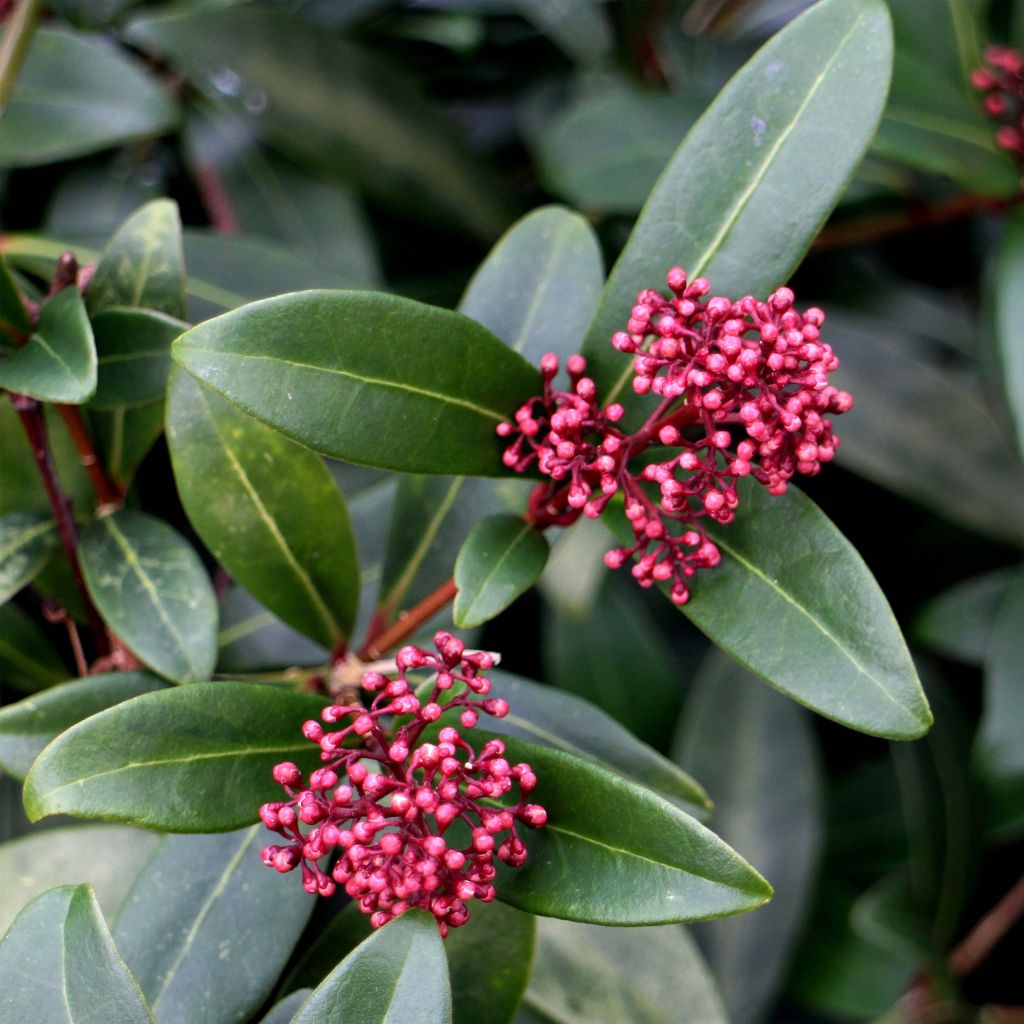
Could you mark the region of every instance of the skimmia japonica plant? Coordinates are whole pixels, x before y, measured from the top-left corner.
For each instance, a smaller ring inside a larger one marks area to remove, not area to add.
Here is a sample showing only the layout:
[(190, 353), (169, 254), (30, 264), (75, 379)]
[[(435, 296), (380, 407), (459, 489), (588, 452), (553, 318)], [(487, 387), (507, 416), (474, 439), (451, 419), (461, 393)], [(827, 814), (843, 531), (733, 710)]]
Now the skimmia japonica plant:
[[(1024, 472), (1002, 428), (1024, 422), (1021, 56), (1009, 45), (970, 48), (1013, 19), (924, 0), (927, 17), (879, 0), (818, 0), (765, 40), (762, 3), (710, 17), (691, 4), (569, 3), (565, 20), (534, 4), (451, 12), (446, 5), (248, 4), (0, 0), (0, 314), (0, 998), (0, 1020), (303, 1024), (750, 1023), (792, 1019), (975, 1020), (974, 1004), (1015, 1002), (971, 984), (1021, 900), (1002, 880), (1022, 829), (1020, 582), (1003, 564), (1024, 542)], [(424, 92), (480, 88), (520, 80), (525, 51), (540, 63), (515, 120), (463, 110), (477, 143), (515, 137), (524, 151), (495, 174)], [(906, 255), (877, 242), (930, 225), (944, 277), (904, 282)], [(944, 660), (984, 665), (986, 698), (976, 730), (944, 680)], [(991, 284), (981, 329), (949, 295), (961, 261)], [(930, 599), (972, 559), (982, 536), (1002, 543), (978, 557), (998, 570)], [(979, 370), (983, 345), (999, 346), (1000, 393)], [(913, 624), (914, 657), (871, 565)]]

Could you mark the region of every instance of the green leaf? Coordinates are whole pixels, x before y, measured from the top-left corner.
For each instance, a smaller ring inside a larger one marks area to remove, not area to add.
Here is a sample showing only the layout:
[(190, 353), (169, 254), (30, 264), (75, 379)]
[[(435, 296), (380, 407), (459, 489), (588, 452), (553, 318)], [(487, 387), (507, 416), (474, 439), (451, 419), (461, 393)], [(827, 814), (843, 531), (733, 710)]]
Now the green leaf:
[(125, 488), (129, 485), (136, 471), (163, 431), (164, 419), (164, 402), (162, 398), (155, 402), (133, 407), (119, 407), (114, 410), (89, 410), (89, 420), (106, 467), (111, 476)]
[(0, 944), (0, 1013), (7, 1020), (44, 1020), (51, 1024), (77, 1024), (89, 1020), (108, 1020), (126, 1024), (157, 1024), (138, 986), (115, 947), (90, 885), (56, 887), (36, 899), (21, 913)]
[(999, 609), (1005, 598), (1014, 574), (1013, 570), (999, 570), (969, 579), (944, 591), (928, 602), (915, 619), (913, 633), (922, 644), (946, 656), (968, 664), (981, 666), (991, 645), (992, 635)]
[(502, 612), (537, 581), (547, 561), (549, 546), (543, 535), (521, 517), (504, 515), (485, 518), (476, 525), (459, 552), (454, 574), (458, 590), (454, 605), (454, 622), (461, 628), (472, 628), (490, 620)]
[(517, 222), (492, 249), (471, 280), (460, 303), (459, 311), (477, 321), (535, 365), (549, 351), (563, 361), (577, 351), (596, 309), (604, 282), (603, 261), (597, 238), (585, 218), (562, 207), (550, 206), (538, 209)]
[(90, 404), (91, 409), (112, 410), (150, 404), (162, 398), (166, 389), (171, 366), (170, 347), (173, 340), (188, 328), (188, 324), (167, 315), (143, 309), (115, 308), (105, 310), (94, 316), (92, 322), (98, 357), (98, 386)]
[(121, 511), (94, 521), (81, 535), (80, 558), (85, 582), (96, 607), (129, 648), (158, 673), (176, 682), (194, 682), (208, 678), (215, 664), (217, 624), (216, 597), (200, 558), (184, 538), (162, 521), (138, 512)]
[(35, 692), (67, 679), (70, 675), (63, 663), (37, 625), (20, 608), (13, 604), (0, 605), (0, 676), (4, 683), (24, 692)]
[(387, 924), (357, 947), (312, 994), (293, 1019), (292, 1024), (382, 1024), (400, 1021), (419, 1021), (425, 1024), (452, 1024), (452, 1006), (444, 949), (433, 916), (414, 909)]
[(156, 199), (144, 205), (124, 222), (109, 242), (100, 259), (88, 289), (88, 303), (91, 314), (117, 306), (145, 307), (182, 320), (186, 319), (185, 277), (180, 220), (176, 203), (167, 199)]
[(296, 991), (275, 1004), (259, 1024), (290, 1024), (295, 1014), (312, 993), (312, 989), (304, 988)]
[(995, 283), (995, 334), (997, 340), (1005, 391), (1013, 420), (1016, 426), (1018, 448), (1024, 455), (1024, 342), (1021, 329), (1024, 306), (1021, 283), (1024, 278), (1024, 218), (1019, 213), (1008, 216), (996, 266)]
[(503, 474), (495, 428), (539, 387), (539, 373), (467, 316), (393, 296), (373, 293), (312, 291), (297, 293), (255, 303), (193, 328), (174, 343), (173, 356), (190, 373), (243, 409), (305, 445), (333, 457), (405, 472)]
[[(468, 924), (450, 930), (444, 944), (452, 992), (453, 1024), (509, 1024), (521, 999), (530, 973), (537, 919), (495, 900), (491, 904), (473, 903)], [(322, 929), (281, 986), (281, 992), (318, 985), (351, 950), (373, 933), (368, 917), (354, 902), (349, 904)]]
[(348, 639), (359, 596), (359, 576), (354, 539), (344, 501), (321, 458), (234, 407), (180, 371), (173, 378), (168, 405), (167, 436), (179, 493), (191, 523), (219, 563), (279, 618), (331, 650)]
[(218, 682), (163, 690), (133, 698), (76, 724), (53, 741), (35, 762), (25, 782), (25, 806), (31, 820), (58, 813), (128, 822), (167, 832), (223, 832), (254, 822), (260, 804), (280, 797), (282, 790), (271, 777), (272, 766), (287, 759), (309, 768), (319, 764), (315, 748), (301, 734), (302, 721), (319, 715), (324, 700), (278, 687), (232, 682)]
[(13, 512), (0, 517), (0, 604), (4, 603), (33, 580), (46, 563), (58, 543), (56, 525), (52, 517), (43, 513), (25, 513)]
[(872, 150), (885, 158), (921, 171), (944, 175), (970, 191), (989, 196), (1011, 197), (1018, 187), (1012, 159), (996, 147), (994, 123), (983, 116), (979, 94), (968, 96), (959, 77), (948, 77), (936, 72), (932, 53), (916, 55), (898, 51), (894, 67), (891, 93)]
[(643, 787), (652, 789), (694, 817), (703, 818), (712, 806), (703, 788), (675, 764), (641, 741), (593, 703), (550, 686), (542, 685), (504, 671), (494, 670), (487, 674), (492, 683), (491, 695), (508, 700), (511, 710), (504, 719), (486, 719), (487, 730), (503, 737), (519, 738), (581, 758), (592, 760)]
[(727, 1015), (708, 970), (694, 942), (682, 927), (639, 928), (602, 928), (557, 920), (539, 919), (536, 963), (525, 998), (525, 1006), (553, 1024), (622, 1024), (628, 1020), (648, 1024), (677, 1024), (682, 1020), (711, 1024), (723, 1024), (736, 1019)]
[(165, 56), (203, 90), (237, 112), (270, 145), (304, 165), (360, 185), (371, 194), (416, 215), (460, 225), (482, 238), (492, 239), (510, 219), (491, 177), (414, 83), (386, 67), (376, 54), (367, 53), (341, 37), (306, 25), (288, 13), (261, 5), (197, 10), (135, 20), (127, 32), (133, 43)]
[(985, 660), (985, 700), (977, 743), (977, 752), (982, 769), (988, 778), (998, 783), (1024, 780), (1024, 753), (1021, 749), (1020, 726), (1024, 712), (1024, 688), (1021, 677), (1021, 667), (1024, 663), (1024, 632), (1021, 628), (1024, 617), (1024, 575), (1017, 573), (1000, 607)]
[(166, 687), (166, 683), (146, 673), (133, 671), (89, 676), (51, 687), (43, 692), (5, 706), (0, 711), (0, 767), (11, 776), (23, 780), (35, 759), (50, 742), (72, 725), (132, 697)]
[(723, 555), (721, 565), (701, 575), (684, 612), (708, 637), (768, 683), (826, 717), (869, 734), (896, 739), (919, 738), (931, 725), (932, 717), (898, 625), (881, 590), (856, 550), (811, 500), (793, 487), (778, 498), (753, 480), (740, 483), (741, 510), (733, 524), (708, 530)]
[(97, 35), (41, 28), (37, 32), (0, 125), (0, 167), (28, 167), (85, 155), (134, 139), (162, 133), (172, 128), (178, 114), (168, 94), (141, 66), (112, 41)]
[(316, 898), (297, 890), (264, 865), (258, 854), (269, 834), (262, 823), (240, 831), (210, 836), (166, 836), (136, 881), (115, 922), (114, 938), (159, 1020), (207, 1024), (245, 1020), (262, 1005), (311, 914)]
[[(602, 588), (589, 616), (570, 618), (552, 610), (543, 620), (544, 643), (541, 650), (546, 681), (596, 704), (642, 740), (664, 750), (668, 744), (680, 704), (683, 678), (680, 663), (633, 580), (611, 579), (602, 559)], [(636, 679), (643, 679), (643, 700), (637, 700)], [(570, 574), (576, 571), (576, 565), (562, 567)], [(604, 542), (603, 551), (613, 545)]]
[[(855, 408), (835, 425), (842, 440), (837, 463), (941, 514), (948, 519), (1019, 547), (1024, 546), (1024, 471), (992, 410), (992, 401), (979, 386), (977, 375), (951, 366), (947, 351), (921, 345), (912, 333), (898, 330), (890, 318), (855, 316), (834, 309), (827, 320), (830, 339), (841, 361), (834, 383), (855, 396)], [(1000, 493), (1000, 502), (978, 502), (978, 493)]]
[(708, 276), (716, 295), (766, 294), (791, 274), (843, 192), (874, 133), (888, 91), (892, 46), (888, 13), (882, 0), (821, 0), (771, 39), (736, 75), (686, 137), (656, 185), (609, 280), (583, 350), (604, 403), (613, 402), (623, 391), (633, 365), (610, 346), (610, 337), (625, 321), (638, 291), (658, 287), (671, 265), (681, 265), (693, 276)]
[(663, 924), (739, 913), (759, 906), (771, 897), (771, 887), (756, 871), (708, 829), (659, 795), (599, 765), (556, 750), (508, 737), (506, 741), (510, 763), (525, 760), (533, 766), (539, 781), (531, 798), (548, 810), (548, 825), (527, 835), (529, 855), (525, 866), (517, 871), (500, 867), (496, 886), (500, 900), (532, 913), (597, 924), (616, 925)]
[(92, 331), (80, 293), (73, 287), (67, 287), (45, 301), (41, 307), (38, 324), (25, 346), (0, 364), (0, 388), (25, 394), (45, 402), (78, 404), (88, 399), (97, 387), (97, 358)]
[(567, 55), (581, 61), (598, 61), (607, 56), (612, 47), (613, 39), (608, 17), (603, 6), (590, 0), (566, 0), (553, 4), (545, 0), (513, 0), (512, 6), (519, 9), (522, 16), (534, 24), (536, 28), (549, 36)]
[(714, 651), (702, 669), (689, 696), (676, 745), (676, 759), (687, 771), (702, 779), (716, 803), (712, 824), (723, 839), (758, 866), (776, 889), (773, 901), (757, 913), (698, 926), (695, 932), (724, 998), (730, 1021), (763, 1020), (776, 995), (814, 893), (823, 831), (822, 771), (820, 757), (806, 711), (764, 686), (725, 656)]
[(0, 845), (0, 877), (6, 881), (0, 892), (0, 933), (4, 933), (28, 902), (57, 885), (88, 883), (93, 886), (100, 906), (106, 918), (112, 920), (125, 899), (137, 873), (142, 869), (160, 842), (160, 837), (153, 833), (117, 825), (75, 825), (71, 827), (46, 828)]
[[(31, 324), (22, 294), (10, 270), (5, 256), (0, 252), (0, 333), (4, 332), (28, 336), (31, 332)], [(4, 339), (5, 343), (11, 339)]]

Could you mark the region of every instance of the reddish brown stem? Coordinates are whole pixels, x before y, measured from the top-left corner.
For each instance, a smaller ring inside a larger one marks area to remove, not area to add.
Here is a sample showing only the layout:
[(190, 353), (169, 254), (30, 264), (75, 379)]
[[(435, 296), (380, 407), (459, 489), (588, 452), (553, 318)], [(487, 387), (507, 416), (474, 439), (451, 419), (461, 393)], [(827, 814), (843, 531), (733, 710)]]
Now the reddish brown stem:
[(966, 937), (950, 953), (948, 963), (951, 973), (958, 977), (970, 974), (982, 964), (996, 945), (1024, 914), (1024, 875), (1012, 888), (1000, 900), (993, 909), (980, 920)]
[(123, 495), (120, 488), (109, 476), (97, 452), (92, 438), (79, 407), (74, 405), (58, 405), (57, 408), (65, 424), (79, 454), (80, 461), (87, 473), (103, 512), (112, 511), (121, 507)]
[(386, 652), (399, 644), (454, 599), (457, 590), (453, 577), (449, 579), (419, 602), (389, 628), (384, 630), (375, 640), (367, 642), (357, 655), (361, 661), (370, 661), (378, 659)]
[(40, 474), (58, 529), (58, 533), (70, 566), (75, 587), (82, 600), (98, 653), (105, 654), (109, 648), (106, 630), (85, 585), (78, 556), (77, 535), (70, 501), (61, 489), (50, 451), (42, 408), (36, 400), (21, 395), (11, 395), (12, 399), (28, 436), (33, 456)]
[(217, 168), (213, 164), (201, 163), (195, 167), (195, 182), (204, 208), (212, 226), (217, 233), (228, 235), (238, 234), (239, 223), (228, 193)]

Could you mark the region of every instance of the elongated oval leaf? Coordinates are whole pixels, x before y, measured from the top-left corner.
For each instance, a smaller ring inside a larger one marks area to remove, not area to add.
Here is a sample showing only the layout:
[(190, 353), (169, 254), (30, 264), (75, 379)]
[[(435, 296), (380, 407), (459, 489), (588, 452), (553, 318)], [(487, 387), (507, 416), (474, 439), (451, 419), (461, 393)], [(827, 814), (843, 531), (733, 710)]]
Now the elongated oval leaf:
[(4, 932), (28, 903), (56, 885), (87, 883), (93, 887), (99, 904), (107, 920), (112, 920), (126, 897), (135, 877), (153, 854), (161, 838), (154, 833), (118, 825), (77, 824), (69, 827), (42, 829), (0, 845), (0, 877), (6, 881), (0, 889), (0, 932)]
[(492, 671), (487, 674), (492, 682), (492, 695), (507, 700), (511, 710), (504, 719), (486, 719), (486, 729), (503, 737), (519, 738), (581, 758), (590, 759), (644, 787), (654, 790), (695, 817), (704, 817), (712, 806), (703, 788), (675, 764), (641, 741), (593, 703), (550, 686), (545, 686), (503, 671)]
[(171, 365), (170, 346), (173, 340), (189, 327), (185, 322), (151, 310), (112, 307), (95, 315), (92, 320), (98, 356), (98, 386), (89, 406), (94, 409), (111, 410), (148, 404), (162, 398), (166, 389)]
[(57, 887), (35, 899), (19, 916), (0, 944), (0, 1018), (8, 1021), (39, 1020), (54, 1024), (77, 1024), (89, 1020), (108, 1020), (126, 1024), (157, 1024), (138, 987), (116, 949), (90, 885)]
[(126, 490), (136, 471), (162, 432), (164, 420), (164, 402), (161, 398), (153, 402), (134, 406), (122, 406), (108, 410), (89, 408), (89, 420), (106, 466), (112, 477)]
[(281, 619), (331, 650), (346, 640), (355, 616), (360, 586), (354, 538), (343, 498), (320, 457), (249, 416), (179, 371), (174, 375), (167, 409), (167, 436), (178, 490), (191, 522), (219, 563)]
[(0, 606), (0, 678), (4, 683), (24, 692), (32, 692), (43, 689), (68, 678), (70, 674), (36, 623), (23, 611), (13, 603)]
[(275, 1004), (259, 1024), (290, 1024), (295, 1014), (312, 993), (312, 989), (304, 988), (295, 991)]
[(123, 672), (89, 676), (58, 685), (18, 702), (4, 706), (0, 711), (0, 767), (14, 778), (24, 779), (35, 759), (50, 742), (66, 729), (92, 715), (141, 694), (164, 688), (168, 685), (156, 677), (142, 672)]
[(40, 310), (38, 325), (25, 346), (0, 364), (0, 388), (29, 395), (42, 401), (79, 404), (88, 399), (97, 387), (97, 360), (93, 334), (80, 293), (73, 287), (67, 287), (45, 301)]
[(502, 475), (496, 426), (539, 387), (539, 373), (469, 317), (397, 297), (377, 293), (308, 291), (257, 302), (193, 328), (173, 345), (174, 358), (198, 379), (246, 411), (314, 450), (345, 460), (408, 472)]
[(500, 867), (496, 887), (500, 899), (528, 912), (587, 923), (614, 925), (662, 924), (723, 916), (753, 909), (771, 897), (771, 886), (720, 838), (657, 794), (588, 760), (509, 737), (506, 741), (510, 762), (524, 760), (532, 765), (540, 782), (531, 798), (548, 810), (548, 824), (527, 837), (529, 855), (525, 866), (517, 871)]
[(543, 570), (549, 554), (549, 546), (543, 535), (521, 517), (504, 515), (483, 519), (476, 525), (460, 551), (455, 564), (455, 580), (458, 588), (454, 608), (455, 623), (461, 628), (472, 628), (494, 618), (536, 582)]
[(640, 289), (660, 287), (670, 266), (681, 265), (694, 277), (702, 274), (711, 280), (714, 293), (739, 297), (748, 292), (764, 296), (791, 274), (843, 192), (873, 135), (887, 95), (892, 59), (892, 37), (886, 5), (879, 0), (822, 0), (776, 35), (741, 69), (685, 138), (656, 185), (609, 280), (583, 349), (603, 402), (612, 402), (622, 393), (632, 369), (610, 345), (611, 334), (622, 327)]
[(83, 533), (80, 545), (80, 558), (86, 585), (97, 608), (124, 642), (157, 673), (178, 682), (193, 682), (208, 678), (215, 664), (217, 624), (216, 600), (209, 578), (195, 550), (175, 531), (162, 521), (138, 512), (121, 511), (94, 521)]
[(1024, 289), (1021, 284), (1024, 279), (1024, 218), (1018, 213), (1008, 218), (997, 264), (995, 306), (995, 327), (1003, 373), (1004, 385), (1012, 416), (1017, 429), (1018, 449), (1024, 454), (1024, 333), (1021, 326), (1024, 321)]
[(861, 731), (894, 739), (913, 739), (927, 731), (933, 718), (906, 646), (886, 599), (856, 550), (810, 499), (792, 487), (783, 497), (773, 497), (758, 483), (746, 479), (740, 486), (740, 511), (734, 523), (709, 530), (723, 557), (721, 565), (699, 577), (692, 600), (682, 608), (690, 619), (717, 644), (773, 686), (822, 715)]
[(699, 925), (695, 932), (723, 995), (730, 1021), (761, 1021), (780, 986), (813, 893), (822, 838), (822, 771), (808, 714), (795, 703), (765, 687), (725, 655), (714, 651), (703, 667), (687, 702), (675, 753), (680, 764), (701, 778), (716, 802), (712, 825), (725, 841), (742, 852), (772, 881), (776, 898), (757, 913)]
[(458, 309), (484, 326), (535, 365), (549, 351), (563, 360), (577, 351), (596, 309), (604, 279), (602, 255), (594, 231), (582, 216), (561, 207), (553, 206), (538, 209), (516, 223), (495, 246), (471, 280)]
[(125, 822), (172, 832), (207, 832), (232, 830), (255, 821), (259, 804), (280, 797), (281, 789), (270, 776), (273, 765), (287, 759), (308, 767), (319, 763), (315, 748), (300, 734), (301, 722), (318, 715), (324, 700), (278, 687), (229, 682), (219, 682), (172, 688), (135, 697), (72, 726), (49, 745), (35, 762), (25, 782), (25, 809), (32, 820), (58, 813)]
[(313, 993), (293, 1019), (292, 1024), (384, 1024), (401, 1021), (418, 1021), (424, 1024), (452, 1024), (451, 996), (444, 950), (434, 919), (424, 911), (410, 910), (369, 937), (350, 954)]
[(162, 88), (142, 67), (113, 42), (97, 34), (76, 33), (45, 28), (38, 31), (0, 124), (0, 167), (32, 166), (92, 153), (134, 138), (163, 132), (172, 126), (176, 116), (175, 106)]
[[(21, 336), (26, 339), (31, 332), (31, 323), (21, 292), (4, 255), (0, 253), (0, 331), (10, 335)], [(4, 339), (6, 344), (10, 339)]]
[(701, 1024), (726, 1024), (734, 1019), (727, 1016), (712, 979), (693, 940), (682, 927), (638, 928), (604, 928), (542, 918), (538, 923), (538, 943), (536, 963), (524, 1004), (547, 1020), (561, 1024), (578, 1021), (590, 1024), (622, 1024), (627, 1021), (649, 1024), (678, 1024), (683, 1020)]
[(0, 517), (0, 604), (4, 603), (31, 581), (44, 566), (58, 543), (55, 520), (47, 514), (12, 512)]
[(156, 199), (146, 204), (130, 216), (112, 237), (100, 259), (88, 290), (89, 312), (95, 313), (111, 307), (145, 307), (182, 320), (186, 319), (185, 282), (181, 229), (177, 205), (169, 199)]
[(114, 940), (162, 1024), (209, 1024), (247, 1020), (265, 999), (313, 910), (314, 898), (286, 884), (263, 864), (258, 853), (269, 834), (262, 823), (244, 830), (211, 836), (166, 836), (136, 881), (114, 924)]

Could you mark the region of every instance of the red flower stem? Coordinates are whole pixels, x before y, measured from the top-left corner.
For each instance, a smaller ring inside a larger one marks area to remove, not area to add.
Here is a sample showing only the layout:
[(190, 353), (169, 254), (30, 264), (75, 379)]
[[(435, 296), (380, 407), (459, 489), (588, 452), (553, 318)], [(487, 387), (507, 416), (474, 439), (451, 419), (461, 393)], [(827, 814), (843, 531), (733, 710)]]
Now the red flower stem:
[(104, 656), (109, 650), (109, 642), (106, 630), (86, 588), (78, 556), (77, 534), (70, 501), (61, 488), (50, 451), (42, 407), (36, 400), (20, 395), (12, 395), (12, 400), (28, 436), (33, 456), (40, 474), (58, 529), (59, 536), (70, 566), (75, 587), (82, 600), (98, 653)]
[(1024, 914), (1024, 875), (1000, 900), (994, 908), (981, 918), (969, 934), (951, 952), (948, 959), (948, 966), (953, 975), (960, 977), (970, 974), (982, 964), (996, 945)]
[(457, 589), (453, 578), (450, 578), (419, 602), (395, 623), (390, 627), (379, 634), (375, 640), (367, 642), (359, 651), (358, 658), (362, 661), (371, 661), (380, 658), (383, 653), (395, 647), (412, 634), (422, 625), (454, 599)]
[(91, 435), (78, 406), (61, 404), (56, 407), (64, 422), (79, 454), (80, 461), (87, 473), (98, 500), (100, 514), (117, 510), (121, 507), (123, 496), (120, 488), (108, 474), (104, 465), (97, 452)]

